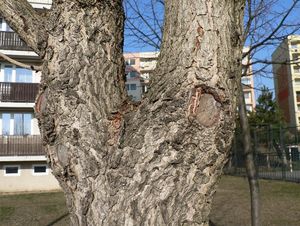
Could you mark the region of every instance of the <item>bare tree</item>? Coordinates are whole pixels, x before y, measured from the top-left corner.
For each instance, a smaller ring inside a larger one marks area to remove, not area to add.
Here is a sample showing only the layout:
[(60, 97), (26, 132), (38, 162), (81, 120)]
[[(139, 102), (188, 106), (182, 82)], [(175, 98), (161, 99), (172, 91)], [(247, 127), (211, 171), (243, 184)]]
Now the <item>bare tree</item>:
[(39, 96), (36, 101), (36, 110), (44, 143), (53, 172), (64, 190), (73, 225), (208, 225), (208, 217), (216, 184), (226, 161), (233, 134), (236, 104), (236, 84), (235, 77), (241, 69), (241, 37), (244, 0), (188, 1), (169, 0), (165, 2), (165, 18), (161, 52), (150, 92), (140, 105), (134, 106), (127, 99), (124, 87), (124, 63), (122, 54), (124, 17), (121, 0), (109, 1), (85, 0), (54, 0), (51, 10), (43, 16), (38, 15), (26, 0), (0, 0), (0, 11), (4, 18), (29, 46), (37, 52), (42, 60), (42, 78)]
[[(261, 51), (266, 51), (268, 48), (273, 47), (279, 43), (289, 35), (294, 33), (300, 29), (300, 23), (297, 21), (290, 21), (290, 16), (299, 6), (300, 1), (295, 0), (287, 7), (280, 7), (280, 1), (276, 0), (262, 1), (264, 0), (247, 0), (243, 35), (244, 45), (249, 46), (248, 50), (243, 53), (243, 59), (245, 59), (243, 76), (246, 76), (249, 71), (253, 73), (252, 69), (253, 65), (260, 64), (258, 68), (254, 73), (258, 75), (265, 71), (268, 66), (273, 63), (294, 63), (292, 62), (275, 62), (257, 57)], [(240, 86), (239, 107), (239, 115), (241, 127), (242, 129), (246, 168), (250, 190), (251, 198), (251, 221), (253, 226), (257, 226), (261, 225), (260, 208), (260, 196), (258, 178), (258, 173), (254, 161), (254, 152), (251, 143), (251, 139), (250, 128), (247, 116), (245, 102), (241, 82), (239, 82)], [(277, 6), (275, 9), (274, 5)]]
[(133, 40), (128, 45), (141, 47), (146, 46), (150, 46), (156, 49), (160, 49), (162, 39), (163, 27), (164, 0), (155, 0), (143, 1), (129, 0), (125, 0), (124, 3), (126, 16), (125, 27), (125, 38)]

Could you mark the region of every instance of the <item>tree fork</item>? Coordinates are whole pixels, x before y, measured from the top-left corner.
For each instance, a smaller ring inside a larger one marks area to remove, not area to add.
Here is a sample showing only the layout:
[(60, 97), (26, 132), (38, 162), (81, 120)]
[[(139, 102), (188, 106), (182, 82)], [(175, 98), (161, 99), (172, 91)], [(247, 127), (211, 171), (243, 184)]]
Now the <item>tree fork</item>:
[[(165, 2), (166, 12), (162, 47), (157, 68), (153, 76), (152, 86), (149, 93), (139, 106), (128, 108), (124, 86), (124, 61), (122, 55), (124, 18), (121, 0), (111, 1), (62, 1), (56, 0), (47, 16), (48, 23), (44, 25), (47, 32), (47, 43), (42, 56), (44, 61), (40, 93), (37, 103), (37, 113), (44, 142), (53, 172), (65, 192), (70, 213), (72, 225), (207, 225), (212, 199), (222, 168), (226, 161), (234, 129), (237, 87), (234, 77), (241, 69), (241, 43), (240, 39), (244, 0), (231, 1), (223, 0), (208, 1), (204, 0), (188, 2), (181, 0), (169, 0)], [(4, 17), (9, 23), (11, 18)]]

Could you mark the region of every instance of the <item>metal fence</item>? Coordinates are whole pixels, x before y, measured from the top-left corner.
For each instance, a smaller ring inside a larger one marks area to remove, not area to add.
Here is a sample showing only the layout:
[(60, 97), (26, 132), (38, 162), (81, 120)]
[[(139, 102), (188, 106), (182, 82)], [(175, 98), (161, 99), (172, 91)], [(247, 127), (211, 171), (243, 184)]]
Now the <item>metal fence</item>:
[[(300, 127), (289, 127), (285, 128), (279, 127), (272, 127), (268, 125), (252, 127), (251, 132), (251, 141), (254, 152), (255, 165), (257, 169), (259, 178), (283, 180), (296, 182), (300, 182)], [(225, 173), (233, 175), (246, 175), (245, 162), (245, 156), (243, 148), (242, 133), (237, 130), (232, 146), (230, 158), (224, 170)]]

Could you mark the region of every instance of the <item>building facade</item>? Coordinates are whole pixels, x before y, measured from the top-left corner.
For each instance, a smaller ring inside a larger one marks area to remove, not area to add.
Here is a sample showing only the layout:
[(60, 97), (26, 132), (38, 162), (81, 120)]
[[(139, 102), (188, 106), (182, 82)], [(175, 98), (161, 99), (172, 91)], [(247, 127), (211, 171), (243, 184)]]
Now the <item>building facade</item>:
[(129, 96), (133, 97), (133, 100), (140, 101), (142, 97), (143, 93), (147, 92), (148, 86), (149, 88), (150, 75), (155, 69), (159, 52), (140, 52), (138, 53), (124, 53), (124, 57), (126, 65), (126, 88)]
[(284, 118), (286, 122), (289, 126), (300, 126), (300, 35), (290, 35), (283, 41), (273, 53), (272, 55), (273, 67), (273, 71), (275, 92), (276, 100), (283, 114)]
[[(43, 149), (37, 121), (34, 114), (34, 106), (35, 98), (37, 94), (41, 75), (37, 72), (19, 67), (1, 59), (0, 62), (0, 182), (0, 192), (9, 192), (47, 190), (55, 190), (60, 188), (59, 184), (51, 173), (46, 161), (45, 151)], [(18, 36), (8, 25), (3, 18), (0, 18), (0, 52), (20, 62), (32, 65), (39, 65), (41, 62), (39, 58)], [(28, 0), (34, 7), (39, 9), (46, 8), (50, 8), (52, 1), (48, 0)]]
[[(254, 111), (256, 106), (256, 102), (254, 88), (254, 81), (252, 71), (252, 66), (244, 66), (249, 64), (251, 60), (247, 57), (245, 57), (242, 62), (243, 66), (243, 69), (242, 74), (244, 74), (249, 75), (247, 76), (243, 76), (241, 79), (242, 86), (245, 100), (246, 107), (247, 111)], [(244, 47), (243, 50), (243, 52), (245, 52), (249, 50), (249, 47)], [(247, 70), (245, 74), (244, 72), (244, 70), (246, 70), (247, 67)]]

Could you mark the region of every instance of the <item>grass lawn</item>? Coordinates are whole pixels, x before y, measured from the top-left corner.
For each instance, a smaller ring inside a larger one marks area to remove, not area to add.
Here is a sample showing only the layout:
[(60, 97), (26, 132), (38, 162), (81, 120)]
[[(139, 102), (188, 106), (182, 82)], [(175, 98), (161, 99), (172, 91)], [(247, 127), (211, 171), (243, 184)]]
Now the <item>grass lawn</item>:
[[(33, 194), (11, 195), (0, 195), (0, 226), (64, 226), (69, 224), (64, 198), (61, 192), (55, 193), (43, 193)], [(300, 184), (285, 182), (262, 180), (260, 182), (262, 197), (262, 210), (263, 226), (300, 226)], [(211, 215), (212, 222), (217, 226), (246, 226), (250, 225), (250, 206), (248, 186), (247, 180), (239, 177), (223, 176), (220, 183), (213, 203), (213, 207)]]
[(0, 195), (0, 226), (60, 226), (69, 225), (68, 220), (66, 207), (64, 198), (63, 193), (59, 192), (53, 193), (43, 193), (31, 194), (9, 195)]
[[(262, 226), (300, 226), (300, 184), (288, 182), (265, 180), (260, 180), (261, 201), (262, 213), (261, 211), (262, 219)], [(211, 214), (211, 221), (217, 226), (250, 226), (250, 197), (247, 178), (223, 176), (217, 190), (213, 203), (213, 208)]]

